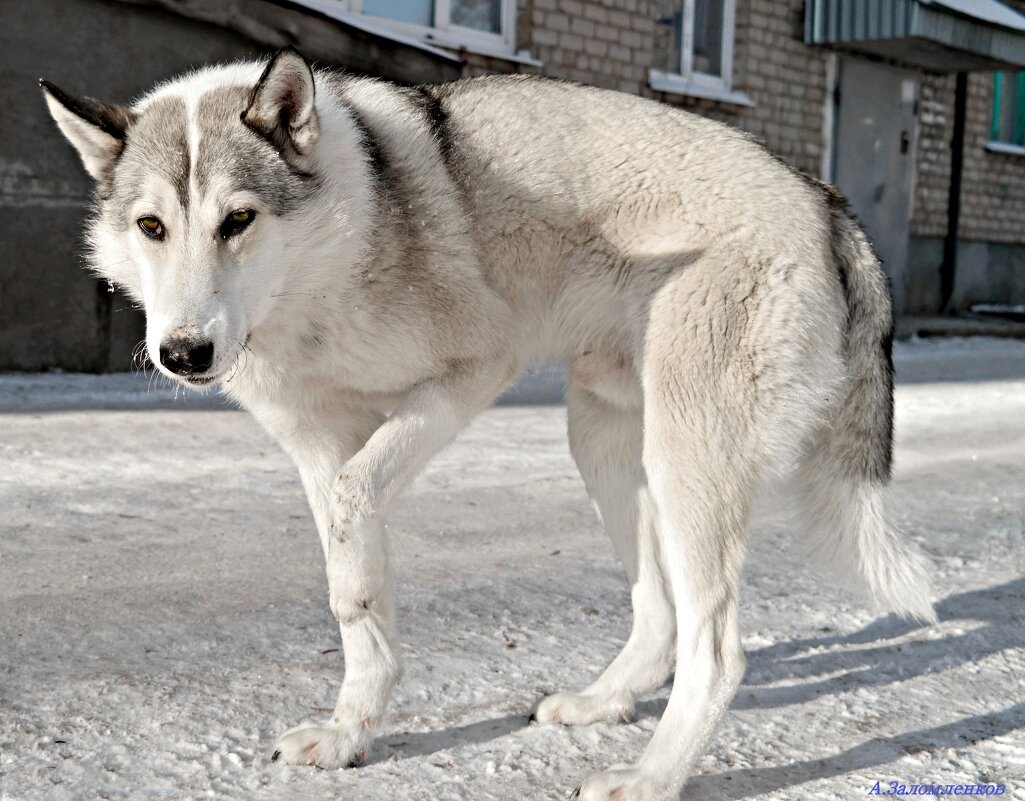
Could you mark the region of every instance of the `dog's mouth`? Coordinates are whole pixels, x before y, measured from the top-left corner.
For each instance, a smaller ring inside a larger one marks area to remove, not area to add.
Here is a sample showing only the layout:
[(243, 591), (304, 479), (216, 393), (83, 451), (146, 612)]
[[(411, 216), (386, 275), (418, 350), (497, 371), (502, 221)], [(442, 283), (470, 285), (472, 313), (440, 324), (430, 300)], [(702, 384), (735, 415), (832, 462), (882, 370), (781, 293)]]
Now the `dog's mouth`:
[(182, 375), (178, 377), (188, 385), (196, 388), (205, 387), (210, 385), (219, 380), (219, 376), (197, 375)]

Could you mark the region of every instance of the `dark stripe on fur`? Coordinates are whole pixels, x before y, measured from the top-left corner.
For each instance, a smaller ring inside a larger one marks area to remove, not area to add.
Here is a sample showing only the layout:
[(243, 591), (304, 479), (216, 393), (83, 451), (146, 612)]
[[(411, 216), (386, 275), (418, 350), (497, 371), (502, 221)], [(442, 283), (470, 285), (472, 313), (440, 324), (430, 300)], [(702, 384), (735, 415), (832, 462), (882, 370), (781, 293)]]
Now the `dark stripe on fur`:
[(364, 266), (364, 275), (371, 281), (370, 275), (380, 275), (385, 268), (411, 268), (416, 266), (423, 251), (424, 232), (414, 219), (423, 213), (420, 199), (410, 185), (411, 181), (402, 153), (388, 153), (386, 140), (380, 136), (368, 119), (351, 102), (347, 106), (367, 154), (367, 162), (374, 191), (375, 215), (379, 232), (386, 232), (371, 249), (370, 261)]
[(444, 107), (443, 87), (437, 86), (419, 86), (413, 88), (410, 93), (411, 98), (420, 105), (426, 117), (442, 158), (448, 167), (452, 151), (452, 142), (448, 114)]
[(189, 143), (187, 134), (183, 134), (181, 139), (179, 163), (175, 172), (173, 181), (178, 199), (183, 210), (187, 210), (189, 206), (190, 193), (189, 188), (191, 165), (191, 159), (189, 151)]
[(39, 85), (71, 112), (117, 140), (124, 141), (128, 129), (135, 118), (134, 114), (127, 108), (88, 97), (77, 98), (69, 95), (51, 82), (40, 78)]
[(347, 105), (354, 124), (360, 135), (361, 143), (367, 154), (367, 160), (371, 175), (371, 179), (378, 188), (384, 182), (387, 164), (380, 142), (361, 113), (351, 105)]
[(407, 92), (412, 102), (419, 106), (426, 119), (443, 165), (454, 187), (458, 193), (458, 201), (468, 217), (472, 217), (473, 211), (472, 205), (468, 199), (468, 184), (463, 161), (456, 149), (456, 138), (451, 119), (445, 106), (446, 97), (450, 92), (453, 84), (446, 85), (426, 85), (414, 87)]
[(885, 415), (887, 434), (885, 452), (882, 457), (886, 467), (882, 473), (881, 478), (886, 481), (890, 480), (892, 472), (893, 454), (893, 440), (895, 413), (894, 404), (894, 385), (895, 371), (893, 361), (893, 346), (895, 327), (892, 321), (889, 330), (882, 338), (881, 347), (886, 372), (888, 388)]

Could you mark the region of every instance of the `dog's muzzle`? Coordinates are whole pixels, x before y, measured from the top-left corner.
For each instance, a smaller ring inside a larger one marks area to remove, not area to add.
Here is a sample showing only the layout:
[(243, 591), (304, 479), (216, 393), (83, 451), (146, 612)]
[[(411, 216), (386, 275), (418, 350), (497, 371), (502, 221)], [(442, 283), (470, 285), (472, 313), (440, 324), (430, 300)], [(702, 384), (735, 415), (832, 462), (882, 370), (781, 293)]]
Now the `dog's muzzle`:
[(195, 339), (183, 333), (176, 333), (172, 334), (161, 343), (159, 350), (160, 363), (168, 370), (173, 373), (184, 377), (201, 376), (212, 366), (214, 355), (214, 342)]

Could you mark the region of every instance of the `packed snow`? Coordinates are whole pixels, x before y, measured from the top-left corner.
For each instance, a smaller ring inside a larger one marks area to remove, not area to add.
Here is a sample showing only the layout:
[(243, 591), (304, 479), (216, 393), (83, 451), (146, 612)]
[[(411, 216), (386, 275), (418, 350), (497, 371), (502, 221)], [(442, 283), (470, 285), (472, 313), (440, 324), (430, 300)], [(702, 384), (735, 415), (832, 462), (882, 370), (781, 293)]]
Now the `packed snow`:
[[(344, 664), (328, 601), (320, 548), (296, 471), (253, 420), (210, 397), (178, 396), (137, 376), (0, 376), (0, 799), (343, 799), (355, 801), (563, 800), (586, 774), (639, 756), (667, 699), (668, 685), (641, 704), (636, 721), (579, 728), (527, 725), (529, 706), (544, 693), (584, 687), (618, 651), (630, 627), (626, 583), (584, 494), (565, 443), (565, 410), (557, 405), (502, 405), (489, 410), (433, 462), (390, 518), (406, 673), (367, 765), (339, 772), (281, 766), (267, 757), (276, 735), (304, 719), (328, 717)], [(1005, 784), (1004, 798), (1025, 798), (1025, 342), (974, 339), (899, 342), (895, 501), (908, 534), (923, 545), (935, 564), (940, 624), (925, 628), (877, 614), (804, 565), (777, 496), (760, 504), (746, 570), (741, 618), (749, 664), (745, 681), (683, 797), (711, 801), (866, 798), (875, 784)], [(522, 402), (552, 395), (547, 386), (512, 397)]]

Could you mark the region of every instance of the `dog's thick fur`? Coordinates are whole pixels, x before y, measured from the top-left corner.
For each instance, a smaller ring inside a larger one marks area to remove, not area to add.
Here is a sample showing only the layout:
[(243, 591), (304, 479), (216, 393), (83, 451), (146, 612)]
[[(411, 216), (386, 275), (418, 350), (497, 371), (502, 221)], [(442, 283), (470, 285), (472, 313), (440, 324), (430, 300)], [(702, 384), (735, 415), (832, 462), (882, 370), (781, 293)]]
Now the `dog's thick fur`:
[[(583, 800), (653, 801), (676, 798), (744, 673), (736, 606), (752, 497), (770, 473), (793, 478), (805, 541), (833, 567), (895, 612), (932, 620), (927, 564), (885, 521), (881, 505), (890, 474), (892, 424), (891, 311), (885, 279), (864, 235), (833, 190), (790, 169), (743, 134), (703, 118), (632, 96), (532, 77), (493, 77), (411, 88), (311, 69), (298, 53), (286, 49), (269, 62), (205, 69), (160, 87), (129, 108), (73, 97), (44, 82), (49, 109), (98, 183), (90, 230), (94, 269), (129, 292), (147, 311), (147, 348), (158, 367), (165, 342), (213, 343), (209, 367), (175, 376), (193, 385), (215, 381), (252, 413), (294, 458), (308, 493), (325, 552), (332, 610), (340, 624), (347, 668), (333, 717), (286, 731), (273, 748), (274, 759), (333, 768), (361, 762), (401, 671), (383, 516), (418, 470), (532, 361), (556, 359), (569, 363), (568, 417), (571, 449), (633, 585), (634, 628), (622, 653), (587, 690), (548, 697), (535, 708), (537, 721), (577, 724), (629, 716), (637, 698), (676, 672), (670, 704), (639, 762), (591, 775), (578, 791)], [(225, 233), (225, 219), (238, 209), (256, 213), (247, 229)], [(140, 218), (159, 219), (162, 239), (140, 231)]]

